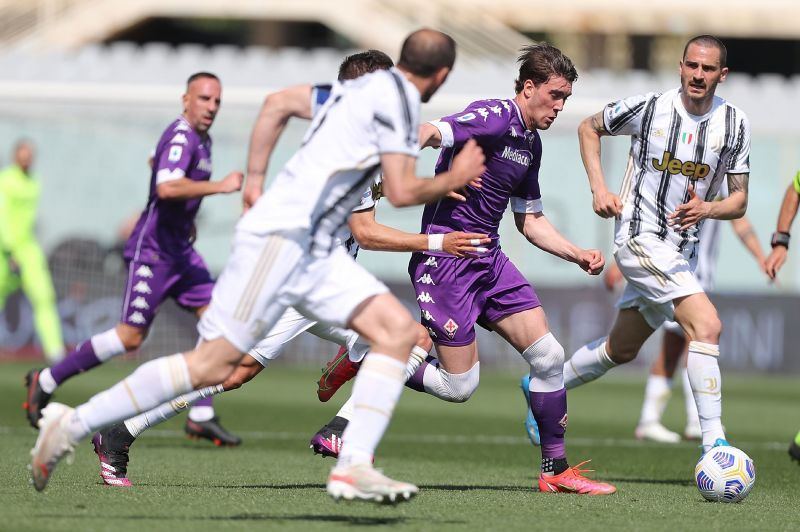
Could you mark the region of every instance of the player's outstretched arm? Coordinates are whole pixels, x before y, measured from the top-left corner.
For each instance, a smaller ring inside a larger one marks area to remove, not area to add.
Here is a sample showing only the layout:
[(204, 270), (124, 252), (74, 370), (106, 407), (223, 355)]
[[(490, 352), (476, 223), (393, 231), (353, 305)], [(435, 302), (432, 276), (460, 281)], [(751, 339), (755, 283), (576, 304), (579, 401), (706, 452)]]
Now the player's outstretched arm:
[(450, 192), (461, 188), (469, 184), (473, 186), (479, 186), (480, 182), (479, 178), (485, 170), (483, 151), (474, 140), (469, 140), (454, 159), (451, 168), (448, 172), (438, 174), (435, 179), (421, 178), (416, 175), (416, 158), (410, 155), (401, 153), (385, 153), (381, 155), (381, 163), (383, 174), (383, 192), (387, 199), (396, 207), (402, 207), (428, 203), (438, 199)]
[(766, 261), (766, 271), (768, 276), (772, 279), (776, 277), (778, 272), (785, 262), (787, 257), (790, 232), (791, 226), (796, 216), (800, 202), (800, 195), (794, 183), (788, 186), (779, 213), (776, 231), (773, 235), (772, 242), (772, 251)]
[(682, 231), (690, 228), (705, 218), (722, 219), (730, 220), (742, 217), (746, 211), (748, 199), (748, 188), (749, 174), (727, 174), (729, 193), (728, 197), (718, 201), (708, 202), (697, 196), (694, 187), (690, 185), (688, 189), (689, 201), (676, 207), (675, 211), (667, 217), (668, 222), (672, 227)]
[(613, 217), (619, 215), (622, 209), (622, 203), (618, 196), (608, 190), (601, 164), (601, 138), (610, 134), (605, 128), (602, 111), (583, 120), (579, 125), (578, 132), (581, 156), (588, 178), (593, 197), (593, 209), (595, 213), (604, 218)]
[(529, 242), (541, 249), (558, 257), (578, 265), (585, 271), (593, 275), (599, 274), (604, 268), (605, 260), (601, 252), (595, 249), (582, 249), (571, 242), (562, 235), (558, 231), (541, 212), (536, 213), (514, 213), (517, 228)]
[(731, 220), (732, 225), (735, 232), (742, 243), (756, 260), (762, 272), (767, 273), (766, 266), (766, 259), (754, 228), (749, 220), (745, 215), (740, 218)]
[(158, 184), (156, 190), (159, 199), (170, 201), (178, 201), (199, 198), (215, 194), (236, 192), (241, 189), (242, 184), (244, 177), (242, 173), (238, 171), (234, 171), (225, 176), (222, 180), (216, 181), (196, 181), (186, 178), (174, 179)]
[(455, 232), (439, 235), (429, 235), (406, 232), (378, 223), (375, 217), (375, 208), (364, 210), (351, 214), (350, 227), (354, 237), (362, 249), (378, 251), (409, 252), (436, 251), (442, 251), (458, 257), (463, 257), (467, 255), (476, 255), (480, 253), (479, 247), (487, 245), (491, 240), (486, 234)]
[(308, 119), (312, 117), (311, 99), (312, 85), (298, 85), (270, 94), (265, 99), (251, 133), (248, 155), (246, 183), (243, 198), (244, 209), (251, 207), (262, 193), (269, 160), (277, 142), (290, 118), (294, 117)]

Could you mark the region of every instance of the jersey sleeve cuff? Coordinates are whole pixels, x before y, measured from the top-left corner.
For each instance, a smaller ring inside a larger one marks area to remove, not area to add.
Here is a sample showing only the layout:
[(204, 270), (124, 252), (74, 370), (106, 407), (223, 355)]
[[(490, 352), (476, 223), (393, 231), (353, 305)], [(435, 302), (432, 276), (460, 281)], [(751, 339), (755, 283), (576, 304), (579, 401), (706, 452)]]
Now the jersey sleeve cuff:
[(531, 214), (543, 212), (543, 204), (541, 198), (537, 199), (526, 199), (514, 197), (510, 197), (512, 211), (515, 213), (529, 213)]
[(185, 174), (184, 170), (180, 168), (173, 169), (162, 169), (157, 172), (156, 177), (156, 185), (166, 182), (184, 178)]
[(441, 148), (447, 148), (454, 146), (454, 135), (452, 127), (449, 123), (439, 120), (435, 120), (428, 122), (432, 125), (437, 128), (440, 133), (441, 137)]

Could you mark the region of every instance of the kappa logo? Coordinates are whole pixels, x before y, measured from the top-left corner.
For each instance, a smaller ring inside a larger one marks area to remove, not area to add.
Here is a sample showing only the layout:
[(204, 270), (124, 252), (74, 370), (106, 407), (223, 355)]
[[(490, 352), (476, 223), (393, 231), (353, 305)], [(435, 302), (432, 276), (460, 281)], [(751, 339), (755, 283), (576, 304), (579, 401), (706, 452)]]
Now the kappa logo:
[(482, 107), (477, 109), (476, 108), (477, 113), (486, 121), (488, 119), (489, 113), (487, 109)]
[(518, 138), (519, 135), (514, 127), (512, 127), (514, 126), (510, 127), (510, 134), (512, 138)]
[(496, 105), (494, 106), (489, 107), (489, 110), (496, 114), (498, 116), (502, 116), (501, 106)]
[(518, 164), (525, 166), (530, 166), (532, 156), (530, 152), (526, 150), (519, 150), (506, 146), (501, 156), (501, 157), (512, 161)]
[(435, 339), (438, 337), (434, 330), (430, 327), (426, 327), (426, 328), (428, 331), (430, 337), (434, 339)]
[(443, 328), (451, 339), (453, 338), (455, 333), (459, 327), (457, 323), (450, 317), (447, 322), (444, 324)]
[(565, 430), (566, 430), (568, 423), (568, 416), (569, 415), (565, 414), (564, 415), (560, 421), (559, 420), (559, 425)]
[(174, 131), (189, 131), (190, 127), (185, 122), (181, 121), (175, 126)]
[(137, 296), (130, 304), (131, 307), (142, 310), (146, 310), (150, 308), (150, 307), (146, 300), (141, 296)]
[(423, 320), (431, 322), (436, 322), (432, 315), (428, 310), (424, 309), (421, 310), (421, 315), (423, 319)]
[(212, 164), (210, 160), (205, 158), (204, 158), (199, 161), (197, 165), (197, 169), (202, 171), (211, 173), (213, 171), (212, 168)]
[(187, 144), (188, 140), (185, 134), (181, 133), (177, 133), (170, 141), (171, 144)]
[(510, 113), (511, 111), (511, 107), (507, 101), (503, 100), (502, 99), (501, 103), (505, 110)]
[(415, 282), (427, 285), (434, 285), (435, 287), (435, 283), (431, 278), (430, 274), (425, 273)]
[(417, 299), (419, 302), (427, 304), (430, 303), (434, 303), (435, 305), (435, 302), (430, 293), (422, 291), (418, 296)]
[(128, 318), (128, 321), (131, 323), (140, 325), (146, 323), (146, 320), (144, 316), (141, 312), (136, 311), (136, 312), (131, 313)]
[(424, 264), (426, 266), (431, 266), (438, 269), (438, 265), (437, 261), (435, 257), (432, 256), (428, 258)]
[(145, 294), (149, 294), (153, 293), (147, 282), (143, 281), (138, 281), (140, 282), (137, 282), (133, 289), (134, 292)]
[(146, 265), (141, 265), (135, 272), (136, 276), (144, 278), (148, 278), (148, 279), (153, 277), (153, 273), (151, 269)]

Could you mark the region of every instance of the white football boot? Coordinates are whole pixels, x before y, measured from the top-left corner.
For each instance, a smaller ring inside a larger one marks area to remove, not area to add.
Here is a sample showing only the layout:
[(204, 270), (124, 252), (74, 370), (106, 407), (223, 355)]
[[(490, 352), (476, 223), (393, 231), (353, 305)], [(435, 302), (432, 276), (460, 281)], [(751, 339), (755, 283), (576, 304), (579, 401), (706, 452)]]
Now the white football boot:
[(32, 482), (37, 491), (44, 490), (57, 463), (66, 456), (68, 463), (72, 462), (75, 444), (69, 437), (68, 426), (75, 410), (61, 403), (50, 403), (42, 412), (42, 417), (39, 421), (39, 434), (34, 447), (31, 451), (32, 460), (30, 466)]
[(335, 499), (374, 501), (375, 502), (393, 504), (408, 501), (418, 493), (418, 488), (413, 484), (397, 481), (385, 476), (370, 464), (357, 464), (349, 466), (334, 468), (329, 476), (327, 484), (327, 491)]
[(678, 433), (671, 431), (658, 422), (653, 422), (637, 426), (635, 433), (635, 437), (640, 440), (645, 440), (663, 443), (677, 443), (681, 441), (681, 437)]

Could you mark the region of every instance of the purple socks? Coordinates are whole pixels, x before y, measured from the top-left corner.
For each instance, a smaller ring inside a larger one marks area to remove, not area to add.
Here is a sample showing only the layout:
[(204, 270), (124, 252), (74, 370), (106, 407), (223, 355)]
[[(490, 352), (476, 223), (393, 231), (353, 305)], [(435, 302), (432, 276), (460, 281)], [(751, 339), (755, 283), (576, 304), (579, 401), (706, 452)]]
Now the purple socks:
[(87, 340), (80, 344), (75, 350), (71, 352), (60, 362), (50, 367), (50, 371), (53, 378), (58, 385), (61, 385), (64, 381), (77, 374), (88, 370), (102, 363), (96, 355), (91, 341)]
[(531, 408), (539, 428), (542, 458), (562, 458), (566, 457), (564, 437), (567, 423), (567, 405), (566, 388), (553, 392), (529, 392)]

